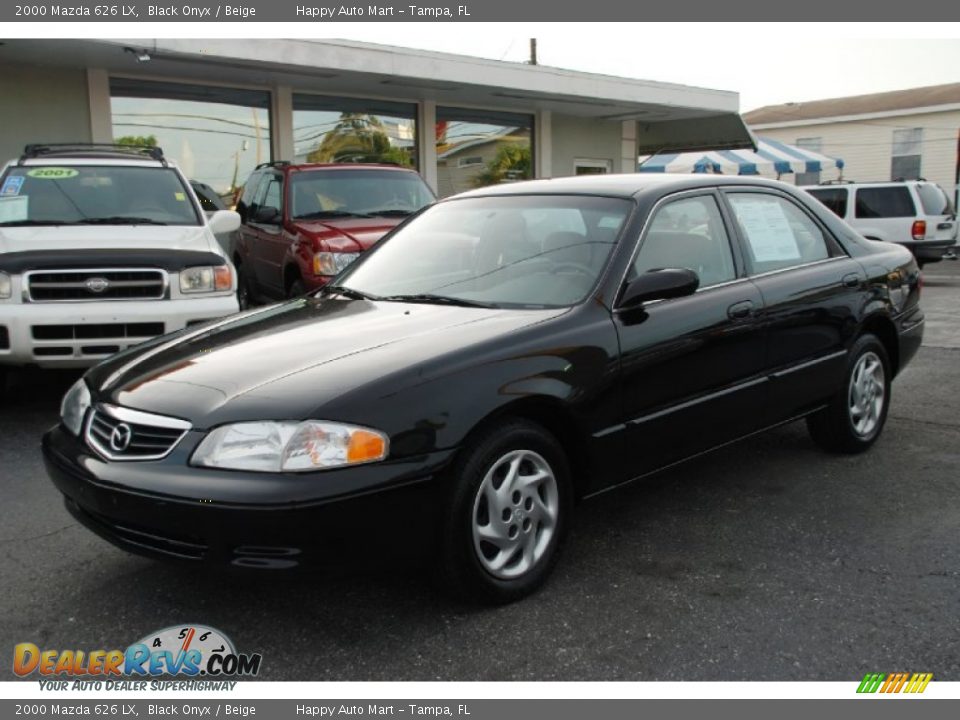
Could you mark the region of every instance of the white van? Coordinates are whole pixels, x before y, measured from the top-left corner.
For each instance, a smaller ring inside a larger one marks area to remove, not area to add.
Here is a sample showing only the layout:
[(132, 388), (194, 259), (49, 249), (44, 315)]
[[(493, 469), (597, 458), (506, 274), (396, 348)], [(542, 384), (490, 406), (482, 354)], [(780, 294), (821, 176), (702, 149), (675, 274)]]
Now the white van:
[(224, 210), (205, 215), (188, 180), (157, 148), (75, 145), (29, 145), (20, 159), (7, 163), (0, 175), (0, 376), (5, 366), (84, 367), (149, 338), (237, 312), (236, 271), (213, 234), (231, 232), (239, 226), (239, 215)]
[(921, 180), (862, 183), (829, 183), (802, 187), (868, 239), (894, 242), (905, 246), (911, 250), (921, 268), (925, 263), (938, 261), (952, 255), (952, 248), (957, 242), (958, 224), (952, 202), (939, 185)]

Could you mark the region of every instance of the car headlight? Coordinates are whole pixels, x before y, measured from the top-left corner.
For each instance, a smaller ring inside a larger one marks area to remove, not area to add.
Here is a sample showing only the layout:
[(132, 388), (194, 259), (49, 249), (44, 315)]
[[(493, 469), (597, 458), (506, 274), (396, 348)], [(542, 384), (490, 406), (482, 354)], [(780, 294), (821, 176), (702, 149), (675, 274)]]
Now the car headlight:
[(5, 272), (0, 272), (0, 300), (4, 299), (8, 299), (11, 297), (12, 289), (12, 283), (10, 275)]
[(217, 468), (269, 472), (298, 472), (365, 463), (383, 460), (388, 455), (388, 437), (384, 434), (372, 429), (337, 423), (310, 420), (302, 422), (245, 422), (218, 427), (205, 437), (192, 456), (192, 465)]
[(322, 275), (329, 276), (336, 275), (353, 262), (359, 257), (359, 253), (341, 253), (322, 252), (314, 254), (313, 267), (314, 275)]
[(63, 398), (61, 405), (60, 414), (63, 425), (76, 436), (80, 435), (86, 413), (91, 403), (91, 396), (86, 382), (81, 379), (72, 385)]
[(232, 274), (229, 266), (202, 266), (186, 268), (179, 272), (181, 293), (194, 293), (220, 291), (226, 291), (232, 289)]

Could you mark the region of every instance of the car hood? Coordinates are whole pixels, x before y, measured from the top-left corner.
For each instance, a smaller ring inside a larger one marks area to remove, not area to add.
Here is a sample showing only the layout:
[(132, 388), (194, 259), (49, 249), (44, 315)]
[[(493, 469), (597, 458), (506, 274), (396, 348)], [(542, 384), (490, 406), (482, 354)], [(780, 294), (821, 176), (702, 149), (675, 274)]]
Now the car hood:
[(405, 218), (389, 218), (376, 217), (372, 218), (348, 218), (319, 221), (293, 221), (297, 232), (309, 238), (317, 245), (317, 249), (338, 252), (361, 252), (368, 249), (388, 232), (401, 222)]
[(86, 225), (76, 226), (64, 226), (0, 227), (0, 254), (20, 252), (57, 251), (86, 249), (107, 250), (168, 250), (209, 251), (213, 249), (204, 226), (155, 226), (151, 225), (123, 226)]
[(262, 419), (301, 419), (311, 417), (327, 403), (358, 388), (391, 376), (391, 392), (406, 382), (424, 382), (441, 357), (449, 353), (468, 351), (478, 344), (561, 314), (563, 310), (503, 310), (327, 298), (306, 298), (240, 315), (211, 327), (160, 340), (115, 356), (91, 371), (87, 379), (99, 400), (145, 411), (183, 418), (202, 429), (226, 422)]

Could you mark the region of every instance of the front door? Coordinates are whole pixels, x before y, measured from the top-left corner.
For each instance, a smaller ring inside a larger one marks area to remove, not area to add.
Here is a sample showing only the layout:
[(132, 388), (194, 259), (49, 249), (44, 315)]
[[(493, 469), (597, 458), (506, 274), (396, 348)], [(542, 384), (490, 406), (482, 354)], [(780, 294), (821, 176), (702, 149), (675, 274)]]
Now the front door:
[(691, 296), (646, 303), (642, 308), (614, 312), (621, 344), (626, 472), (635, 477), (749, 433), (761, 424), (766, 385), (762, 372), (765, 347), (759, 320), (764, 305), (760, 292), (748, 278), (734, 248), (718, 195), (709, 191), (670, 198), (655, 208), (626, 281), (655, 268), (681, 267), (697, 272), (701, 287)]

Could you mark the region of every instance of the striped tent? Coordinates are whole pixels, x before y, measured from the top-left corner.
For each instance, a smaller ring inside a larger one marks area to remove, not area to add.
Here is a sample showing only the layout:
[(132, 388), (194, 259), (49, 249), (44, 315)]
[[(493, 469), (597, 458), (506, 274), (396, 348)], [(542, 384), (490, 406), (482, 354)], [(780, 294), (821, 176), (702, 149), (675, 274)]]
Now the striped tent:
[(841, 179), (844, 163), (842, 159), (830, 157), (808, 149), (803, 149), (768, 138), (758, 137), (756, 151), (745, 149), (656, 154), (640, 160), (637, 172), (672, 173), (718, 173), (734, 175), (782, 174), (804, 172), (820, 172), (834, 168), (838, 169)]

